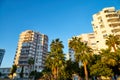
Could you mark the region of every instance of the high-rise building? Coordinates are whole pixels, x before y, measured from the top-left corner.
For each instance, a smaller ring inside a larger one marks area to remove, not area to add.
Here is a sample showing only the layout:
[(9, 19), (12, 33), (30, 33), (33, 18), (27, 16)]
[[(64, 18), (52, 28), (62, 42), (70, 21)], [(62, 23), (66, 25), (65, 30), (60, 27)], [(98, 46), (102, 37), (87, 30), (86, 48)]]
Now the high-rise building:
[(5, 52), (5, 49), (0, 49), (0, 67), (2, 62)]
[[(106, 8), (102, 9), (103, 10), (93, 15), (93, 19), (92, 23), (93, 29), (94, 32), (92, 33), (82, 34), (78, 36), (75, 37), (80, 37), (83, 42), (87, 42), (88, 46), (89, 46), (93, 49), (93, 53), (95, 54), (99, 54), (99, 50), (102, 49), (108, 48), (107, 47), (105, 43), (106, 39), (107, 36), (111, 34), (120, 36), (120, 10), (115, 10), (115, 8), (114, 7), (110, 7)], [(74, 51), (71, 49), (69, 49), (69, 55), (71, 60), (73, 61), (75, 60), (74, 53), (73, 55)], [(69, 40), (71, 40), (70, 38)], [(68, 42), (69, 44), (69, 41)]]
[[(96, 45), (95, 37), (94, 33), (85, 33), (87, 34), (82, 34), (75, 37), (77, 37), (81, 38), (81, 41), (87, 43), (88, 46), (93, 49), (93, 53), (96, 54), (97, 54), (97, 50)], [(70, 49), (69, 50), (69, 55), (71, 60), (74, 61), (75, 59), (74, 54), (74, 50)], [(71, 40), (71, 39), (70, 38), (70, 40)], [(69, 44), (69, 41), (68, 42)]]
[(36, 32), (31, 30), (27, 30), (23, 32), (20, 34), (20, 35), (18, 44), (15, 57), (14, 60), (14, 64), (15, 64), (20, 67), (24, 66), (25, 69), (23, 70), (27, 70), (24, 72), (28, 72), (29, 71), (28, 68), (29, 67), (28, 60), (31, 58), (33, 58), (34, 62), (34, 66), (31, 71), (34, 70), (38, 71), (39, 72), (43, 69), (45, 64), (45, 60), (48, 50), (48, 36), (40, 33), (38, 32)]
[(103, 10), (93, 15), (93, 19), (92, 24), (95, 36), (96, 44), (96, 48), (97, 46), (98, 50), (107, 48), (106, 44), (105, 43), (106, 37), (111, 34), (116, 35), (120, 35), (120, 10), (116, 11), (114, 7), (110, 7), (106, 8), (102, 9)]

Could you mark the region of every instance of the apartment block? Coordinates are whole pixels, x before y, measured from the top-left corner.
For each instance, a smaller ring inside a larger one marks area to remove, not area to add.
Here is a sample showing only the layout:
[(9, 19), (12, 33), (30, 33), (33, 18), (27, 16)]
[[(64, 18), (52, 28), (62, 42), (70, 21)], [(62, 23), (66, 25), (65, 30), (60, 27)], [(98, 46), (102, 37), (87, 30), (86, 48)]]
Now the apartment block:
[[(31, 71), (34, 70), (35, 70), (39, 72), (42, 70), (43, 70), (45, 64), (45, 60), (48, 50), (48, 36), (40, 33), (38, 32), (36, 32), (31, 30), (27, 30), (23, 32), (20, 34), (20, 35), (17, 48), (16, 51), (16, 52), (14, 60), (14, 65), (15, 63), (18, 67), (22, 67), (26, 68), (24, 69), (26, 73), (30, 73), (29, 72), (29, 67), (28, 60), (31, 58), (35, 59), (34, 60), (34, 66), (33, 66)], [(26, 74), (27, 77), (28, 74)]]
[(107, 48), (106, 44), (105, 43), (106, 37), (111, 34), (115, 35), (119, 35), (120, 37), (120, 10), (115, 10), (115, 8), (113, 7), (107, 7), (109, 8), (105, 8), (103, 9), (97, 13), (93, 15), (93, 19), (92, 23), (93, 29), (95, 35), (96, 45), (98, 49), (98, 50)]
[(1, 66), (3, 58), (5, 53), (5, 49), (0, 49), (0, 66)]
[(10, 72), (11, 68), (9, 67), (7, 68), (0, 68), (1, 78), (9, 77)]

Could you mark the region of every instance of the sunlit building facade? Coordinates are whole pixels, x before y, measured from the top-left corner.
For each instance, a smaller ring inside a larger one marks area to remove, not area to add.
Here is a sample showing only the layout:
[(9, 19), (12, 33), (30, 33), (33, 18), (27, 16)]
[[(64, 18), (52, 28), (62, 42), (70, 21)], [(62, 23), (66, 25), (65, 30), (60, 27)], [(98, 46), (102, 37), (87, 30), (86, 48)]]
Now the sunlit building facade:
[(25, 70), (24, 68), (25, 72), (29, 72), (28, 67), (29, 67), (28, 60), (31, 58), (35, 59), (34, 60), (34, 65), (32, 69), (33, 70), (35, 70), (39, 72), (43, 69), (45, 64), (45, 60), (48, 50), (48, 36), (40, 33), (39, 32), (31, 31), (33, 30), (29, 30), (22, 32), (20, 35), (17, 48), (16, 53), (14, 60), (14, 64), (15, 64), (20, 67), (24, 66)]
[[(87, 42), (88, 46), (89, 46), (93, 49), (93, 53), (95, 54), (99, 54), (99, 52), (102, 48), (103, 49), (107, 48), (106, 43), (105, 45), (106, 37), (111, 34), (120, 36), (120, 10), (115, 10), (115, 8), (113, 7), (110, 7), (102, 9), (102, 11), (100, 11), (97, 13), (93, 15), (93, 21), (91, 22), (92, 24), (93, 30), (94, 32), (92, 33), (82, 34), (78, 36), (75, 37), (80, 37), (83, 42)], [(71, 49), (69, 49), (69, 52), (70, 58), (73, 62), (75, 60), (74, 53), (73, 55), (74, 51)], [(72, 39), (69, 39), (68, 44), (69, 42), (69, 41)]]
[(120, 10), (116, 11), (114, 7), (110, 7), (106, 8), (102, 9), (103, 10), (93, 15), (93, 19), (92, 23), (94, 34), (95, 34), (96, 46), (99, 52), (100, 49), (104, 49), (107, 48), (106, 44), (105, 43), (106, 37), (111, 34), (118, 35), (120, 35)]

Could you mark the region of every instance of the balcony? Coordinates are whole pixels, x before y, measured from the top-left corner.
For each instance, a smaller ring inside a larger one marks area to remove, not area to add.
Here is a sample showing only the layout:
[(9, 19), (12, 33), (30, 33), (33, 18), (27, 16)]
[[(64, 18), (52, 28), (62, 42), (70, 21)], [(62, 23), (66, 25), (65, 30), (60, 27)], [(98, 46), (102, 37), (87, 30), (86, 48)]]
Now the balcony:
[(28, 57), (28, 54), (21, 54), (20, 57)]
[(109, 26), (115, 28), (116, 28), (120, 27), (120, 21), (119, 23), (117, 22), (109, 22)]
[(120, 22), (120, 18), (111, 18), (106, 21), (110, 22)]
[(120, 32), (120, 28), (118, 26), (117, 28), (110, 30), (114, 33)]
[(109, 12), (111, 13), (106, 13), (106, 17), (119, 17), (117, 16), (119, 15), (114, 12)]

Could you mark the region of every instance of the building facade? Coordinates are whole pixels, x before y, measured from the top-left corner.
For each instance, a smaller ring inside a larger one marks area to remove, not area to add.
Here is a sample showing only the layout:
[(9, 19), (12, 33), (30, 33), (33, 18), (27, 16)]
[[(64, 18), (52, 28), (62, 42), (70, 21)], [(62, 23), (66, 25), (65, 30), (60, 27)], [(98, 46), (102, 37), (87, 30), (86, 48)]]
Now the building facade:
[[(93, 49), (94, 53), (93, 51), (94, 54), (99, 54), (99, 52), (102, 48), (103, 49), (107, 48), (105, 41), (106, 43), (106, 37), (111, 34), (120, 36), (120, 10), (115, 10), (115, 8), (113, 7), (107, 7), (109, 8), (105, 8), (103, 9), (97, 13), (93, 15), (93, 21), (91, 22), (92, 24), (93, 30), (94, 32), (92, 33), (82, 34), (78, 36), (75, 37), (80, 37), (83, 42), (87, 42), (88, 46), (89, 46)], [(71, 49), (69, 49), (69, 52), (70, 58), (73, 62), (75, 60), (74, 53), (73, 55), (74, 51)], [(71, 40), (70, 38), (69, 40)], [(69, 44), (69, 41), (68, 42)]]
[(96, 45), (98, 49), (98, 52), (100, 49), (104, 49), (107, 48), (106, 43), (105, 45), (106, 37), (111, 34), (116, 35), (120, 35), (120, 13), (119, 9), (118, 11), (114, 9), (116, 8), (113, 7), (109, 7), (107, 8), (101, 9), (103, 10), (93, 15), (93, 19), (92, 23), (93, 29), (95, 35)]
[(27, 73), (29, 73), (29, 66), (28, 61), (31, 57), (34, 61), (34, 63), (31, 71), (34, 70), (38, 71), (39, 72), (44, 69), (46, 55), (48, 51), (48, 36), (40, 33), (39, 32), (31, 31), (33, 30), (28, 30), (23, 32), (20, 34), (20, 35), (17, 48), (16, 53), (14, 60), (14, 64), (15, 64), (20, 67), (24, 66), (22, 67), (26, 68), (24, 69), (26, 73), (26, 75), (28, 75)]
[(0, 75), (1, 78), (9, 77), (10, 72), (11, 68), (10, 67), (8, 68), (0, 68), (1, 77)]
[(1, 66), (3, 58), (5, 53), (5, 49), (0, 49), (0, 66)]

